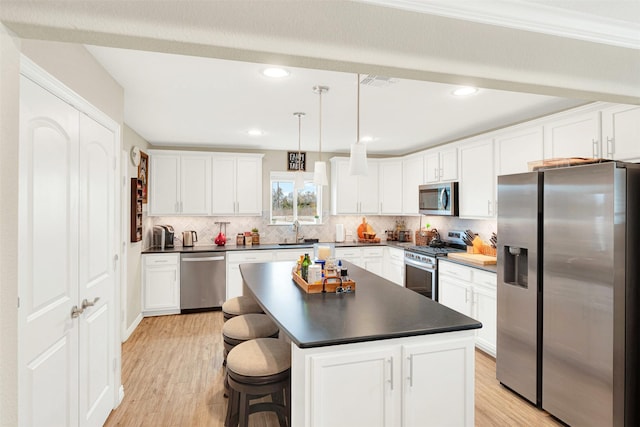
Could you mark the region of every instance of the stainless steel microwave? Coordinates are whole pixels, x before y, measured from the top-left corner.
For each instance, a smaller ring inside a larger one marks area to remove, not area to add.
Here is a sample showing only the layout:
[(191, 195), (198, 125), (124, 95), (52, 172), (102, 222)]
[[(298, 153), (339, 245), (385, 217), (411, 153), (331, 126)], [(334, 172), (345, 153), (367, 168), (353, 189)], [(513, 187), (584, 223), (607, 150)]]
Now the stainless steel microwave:
[(458, 182), (443, 183), (424, 185), (419, 185), (419, 213), (426, 215), (458, 216)]

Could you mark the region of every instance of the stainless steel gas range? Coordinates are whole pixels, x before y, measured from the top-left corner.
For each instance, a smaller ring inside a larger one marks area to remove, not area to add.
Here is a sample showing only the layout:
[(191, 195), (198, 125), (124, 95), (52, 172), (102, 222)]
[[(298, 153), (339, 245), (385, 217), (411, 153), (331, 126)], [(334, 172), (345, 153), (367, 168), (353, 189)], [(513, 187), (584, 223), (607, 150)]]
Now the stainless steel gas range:
[(405, 266), (405, 287), (436, 301), (438, 300), (437, 259), (442, 257), (446, 257), (448, 253), (455, 252), (463, 252), (464, 245), (461, 239), (456, 238), (458, 231), (454, 231), (447, 233), (450, 240), (437, 242), (432, 246), (411, 246), (405, 248), (404, 264)]

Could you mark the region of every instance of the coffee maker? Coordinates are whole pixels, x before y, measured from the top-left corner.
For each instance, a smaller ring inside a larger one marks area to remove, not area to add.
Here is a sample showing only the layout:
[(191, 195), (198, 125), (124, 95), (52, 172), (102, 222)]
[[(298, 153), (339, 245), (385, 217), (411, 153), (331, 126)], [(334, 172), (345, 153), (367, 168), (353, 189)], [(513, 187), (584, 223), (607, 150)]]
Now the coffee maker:
[(172, 248), (174, 247), (174, 228), (170, 225), (156, 225), (153, 229), (153, 246), (161, 248), (161, 249)]

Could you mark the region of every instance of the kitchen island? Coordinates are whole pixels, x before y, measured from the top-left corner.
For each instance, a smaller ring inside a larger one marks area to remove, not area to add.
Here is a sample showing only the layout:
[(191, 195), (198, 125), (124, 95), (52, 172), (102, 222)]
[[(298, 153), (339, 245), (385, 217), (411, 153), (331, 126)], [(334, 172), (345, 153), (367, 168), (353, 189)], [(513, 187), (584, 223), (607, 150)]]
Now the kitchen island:
[(292, 262), (274, 262), (257, 264), (241, 264), (240, 269), (247, 292), (253, 296), (291, 342), (292, 354), (292, 425), (314, 427), (329, 426), (474, 426), (474, 330), (482, 326), (479, 322), (346, 262), (350, 278), (356, 282), (356, 292), (343, 294), (307, 294), (291, 280)]

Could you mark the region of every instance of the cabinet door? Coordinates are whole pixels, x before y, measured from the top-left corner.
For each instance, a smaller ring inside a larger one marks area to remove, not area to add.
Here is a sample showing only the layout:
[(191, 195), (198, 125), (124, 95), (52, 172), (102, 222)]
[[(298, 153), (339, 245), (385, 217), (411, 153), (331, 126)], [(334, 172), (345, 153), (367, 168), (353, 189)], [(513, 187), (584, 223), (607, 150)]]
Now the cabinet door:
[(440, 152), (439, 167), (440, 165), (439, 177), (440, 181), (453, 181), (458, 179), (458, 152), (457, 148), (453, 148), (446, 150), (441, 150)]
[(401, 376), (399, 350), (392, 348), (311, 356), (310, 388), (311, 420), (310, 425), (317, 426), (348, 427), (358, 426), (377, 427), (394, 427), (400, 425)]
[(227, 267), (226, 290), (226, 294), (227, 300), (240, 296), (242, 296), (243, 292), (242, 283), (242, 279), (239, 267), (239, 263), (235, 262), (233, 263), (228, 263)]
[(602, 137), (603, 151), (602, 156), (609, 159), (622, 160), (635, 160), (640, 159), (640, 107), (629, 105), (620, 105), (602, 111), (602, 115), (603, 139)]
[(404, 169), (403, 165), (405, 162), (401, 160), (395, 160), (393, 161), (380, 161), (379, 166), (380, 210), (380, 214), (387, 215), (400, 215), (403, 211), (403, 174)]
[(177, 266), (167, 266), (155, 267), (146, 267), (145, 272), (143, 295), (143, 311), (152, 311), (170, 309), (179, 309), (178, 274)]
[(528, 172), (528, 162), (544, 159), (543, 148), (543, 130), (542, 126), (541, 126), (500, 135), (494, 139), (496, 154), (496, 175), (503, 175)]
[(214, 154), (212, 158), (212, 187), (211, 212), (215, 215), (235, 215), (236, 200), (235, 198), (236, 188), (236, 164), (235, 157), (228, 155), (218, 155)]
[(179, 213), (180, 156), (176, 154), (160, 154), (152, 153), (150, 158), (149, 197), (149, 215), (173, 215)]
[(430, 426), (449, 426), (453, 427), (474, 425), (474, 376), (466, 374), (474, 370), (474, 349), (468, 340), (453, 340), (443, 343), (402, 345), (403, 381), (402, 418), (404, 427), (424, 427), (427, 419)]
[(184, 215), (209, 215), (211, 208), (211, 155), (191, 155), (181, 154), (180, 173), (180, 213)]
[(361, 248), (335, 248), (335, 255), (337, 260), (345, 260), (354, 264), (360, 267), (364, 267), (362, 259), (362, 253)]
[(358, 214), (359, 203), (358, 196), (358, 176), (353, 176), (349, 175), (349, 160), (341, 158), (339, 159), (332, 159), (331, 164), (332, 182), (331, 180), (332, 190), (331, 198), (332, 200), (332, 211), (334, 215), (347, 214)]
[(406, 215), (418, 215), (418, 189), (419, 185), (423, 184), (424, 174), (424, 160), (423, 156), (418, 156), (409, 158), (403, 160), (402, 165), (402, 175), (403, 179), (402, 186), (402, 212)]
[(430, 152), (425, 155), (424, 160), (424, 183), (435, 183), (439, 182), (440, 178), (440, 171), (439, 152)]
[(459, 188), (459, 213), (460, 217), (480, 218), (490, 218), (495, 216), (494, 198), (496, 177), (494, 171), (493, 143), (491, 139), (479, 141), (466, 145), (460, 147), (461, 165), (461, 176)]
[(385, 247), (385, 252), (383, 270), (383, 274), (385, 278), (401, 286), (404, 286), (404, 250), (389, 247)]
[(262, 157), (238, 157), (237, 161), (236, 180), (236, 213), (240, 215), (262, 215)]
[(597, 158), (601, 156), (600, 143), (600, 119), (599, 112), (591, 112), (577, 115), (548, 123), (544, 125), (544, 158), (558, 158), (576, 157)]
[(470, 284), (445, 276), (439, 276), (438, 302), (450, 308), (468, 316), (472, 316), (472, 290)]
[(497, 312), (497, 302), (496, 289), (484, 286), (474, 284), (473, 295), (473, 317), (482, 323), (482, 328), (477, 330), (476, 344), (479, 348), (495, 357), (496, 356)]
[(358, 197), (360, 205), (360, 214), (379, 214), (379, 187), (378, 185), (379, 163), (371, 159), (368, 159), (368, 176), (358, 176)]

